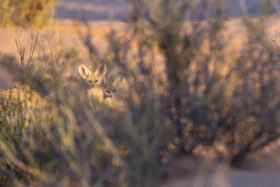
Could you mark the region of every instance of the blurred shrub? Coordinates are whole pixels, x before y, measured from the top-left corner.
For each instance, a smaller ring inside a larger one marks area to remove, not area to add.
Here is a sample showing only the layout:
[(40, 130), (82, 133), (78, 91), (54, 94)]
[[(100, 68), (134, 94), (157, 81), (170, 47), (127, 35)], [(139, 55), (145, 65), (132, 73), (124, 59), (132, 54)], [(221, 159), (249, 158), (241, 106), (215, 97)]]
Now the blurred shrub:
[[(225, 50), (228, 44), (224, 38), (224, 26), (225, 18), (219, 1), (205, 1), (195, 6), (188, 1), (129, 1), (132, 8), (131, 16), (128, 20), (128, 30), (124, 34), (111, 31), (108, 35), (109, 48), (101, 57), (98, 52), (98, 46), (91, 40), (90, 25), (85, 23), (84, 28), (88, 32), (81, 38), (88, 49), (92, 62), (88, 65), (93, 67), (102, 62), (108, 66), (108, 80), (113, 81), (118, 75), (125, 75), (128, 84), (120, 90), (112, 108), (87, 97), (86, 84), (78, 77), (77, 70), (80, 61), (78, 52), (72, 49), (40, 57), (26, 61), (16, 62), (15, 58), (4, 56), (1, 60), (1, 65), (7, 68), (17, 83), (23, 86), (18, 92), (31, 99), (40, 93), (40, 104), (30, 108), (26, 103), (28, 99), (7, 95), (1, 101), (1, 123), (0, 160), (1, 174), (0, 181), (2, 185), (67, 186), (153, 186), (159, 176), (165, 176), (164, 169), (177, 155), (188, 154), (199, 154), (228, 160), (234, 166), (240, 166), (248, 153), (258, 150), (279, 138), (279, 115), (280, 105), (278, 80), (280, 73), (278, 50), (268, 41), (264, 26), (264, 20), (243, 19), (243, 23), (247, 30), (247, 38), (240, 55), (227, 61)], [(186, 15), (191, 15), (193, 21), (185, 24), (184, 20)], [(35, 118), (29, 116), (27, 111), (34, 112)], [(211, 16), (207, 18), (206, 12), (211, 12)], [(196, 13), (199, 7), (201, 14)], [(161, 61), (156, 57), (161, 57)]]
[[(33, 60), (28, 64), (15, 62), (14, 58), (3, 56), (1, 64), (5, 66), (19, 84), (27, 85), (42, 96), (40, 102), (43, 106), (37, 104), (35, 108), (22, 107), (20, 111), (7, 106), (21, 107), (26, 101), (9, 96), (0, 105), (7, 109), (3, 115), (4, 119), (8, 118), (12, 121), (3, 120), (2, 125), (9, 129), (14, 126), (18, 126), (17, 120), (18, 116), (22, 116), (21, 121), (35, 132), (25, 136), (24, 145), (15, 150), (15, 143), (4, 139), (3, 143), (5, 147), (0, 146), (0, 150), (4, 156), (0, 158), (0, 164), (4, 172), (5, 180), (0, 181), (4, 184), (15, 185), (19, 184), (75, 186), (87, 185), (108, 186), (130, 186), (136, 184), (143, 186), (152, 185), (161, 170), (161, 165), (164, 161), (169, 159), (169, 151), (167, 145), (172, 137), (172, 130), (164, 116), (161, 115), (160, 105), (158, 92), (154, 89), (146, 90), (147, 96), (143, 95), (143, 91), (135, 92), (143, 88), (141, 80), (129, 83), (131, 95), (122, 100), (121, 95), (114, 108), (110, 108), (97, 101), (89, 100), (83, 81), (75, 74), (68, 74), (78, 68), (79, 60), (74, 57), (70, 58), (67, 50), (65, 55), (59, 55), (54, 63), (51, 58), (38, 58), (35, 64)], [(25, 116), (27, 109), (34, 112), (34, 122)], [(13, 139), (14, 134), (7, 134), (6, 137)], [(23, 129), (18, 129), (20, 133), (26, 134)], [(124, 106), (120, 111), (118, 106)], [(68, 63), (63, 65), (66, 58)], [(24, 90), (18, 91), (25, 94)]]
[(1, 175), (0, 184), (3, 186), (11, 186), (14, 179), (21, 180), (28, 184), (28, 180), (32, 180), (33, 176), (40, 177), (44, 176), (38, 168), (34, 168), (35, 164), (33, 163), (35, 159), (24, 147), (41, 147), (39, 151), (44, 151), (39, 143), (38, 139), (34, 139), (34, 137), (39, 137), (42, 132), (39, 124), (46, 120), (43, 116), (47, 116), (46, 113), (47, 105), (37, 93), (26, 87), (20, 87), (10, 90), (1, 90), (0, 97), (0, 115), (1, 137), (0, 142), (1, 152), (0, 150), (1, 158)]
[(231, 139), (228, 143), (229, 147), (232, 151), (233, 157), (231, 163), (234, 166), (240, 166), (242, 162), (245, 158), (246, 154), (260, 149), (279, 138), (279, 132), (280, 124), (279, 113), (280, 109), (279, 107), (280, 101), (279, 94), (280, 90), (279, 79), (280, 68), (279, 63), (279, 53), (270, 41), (265, 32), (264, 23), (262, 19), (256, 21), (245, 18), (243, 21), (247, 29), (248, 39), (247, 43), (244, 45), (242, 53), (233, 68), (233, 78), (235, 81), (235, 88), (230, 98), (232, 100), (231, 119), (236, 124), (226, 125), (230, 128), (225, 131), (233, 134), (228, 134), (228, 138)]
[(45, 25), (54, 15), (54, 8), (55, 0), (34, 0), (36, 1), (30, 0), (1, 0), (0, 5), (0, 26), (15, 26), (15, 25), (24, 27), (31, 26), (40, 26), (38, 27)]
[[(162, 110), (168, 117), (176, 132), (177, 143), (176, 152), (191, 154), (196, 153), (198, 148), (204, 147), (213, 151), (203, 154), (212, 157), (219, 156), (230, 161), (233, 166), (240, 166), (247, 154), (260, 149), (279, 138), (279, 89), (278, 80), (279, 70), (279, 57), (277, 52), (266, 35), (264, 23), (267, 18), (263, 18), (258, 21), (248, 18), (244, 18), (243, 23), (247, 30), (247, 43), (242, 46), (240, 57), (236, 59), (231, 59), (232, 63), (226, 63), (226, 57), (225, 48), (229, 45), (224, 38), (226, 16), (223, 11), (221, 1), (202, 1), (198, 4), (183, 0), (181, 1), (168, 1), (144, 2), (131, 1), (132, 9), (132, 15), (130, 21), (133, 26), (135, 34), (139, 39), (138, 47), (139, 51), (139, 62), (140, 70), (153, 66), (152, 61), (146, 60), (145, 56), (151, 55), (151, 44), (158, 49), (163, 58), (166, 78), (165, 85), (161, 85), (164, 92), (162, 103)], [(186, 15), (190, 19), (196, 21), (185, 23)], [(150, 71), (142, 71), (145, 76), (150, 75)], [(223, 145), (221, 150), (217, 145)], [(199, 8), (200, 14), (196, 13)]]

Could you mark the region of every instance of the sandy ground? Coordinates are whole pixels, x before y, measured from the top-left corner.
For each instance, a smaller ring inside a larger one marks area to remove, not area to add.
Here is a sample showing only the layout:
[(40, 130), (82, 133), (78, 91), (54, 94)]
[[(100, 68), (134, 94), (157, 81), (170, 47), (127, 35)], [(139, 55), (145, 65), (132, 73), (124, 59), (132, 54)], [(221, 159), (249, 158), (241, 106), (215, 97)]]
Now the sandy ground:
[(244, 171), (231, 171), (223, 170), (224, 169), (217, 171), (213, 174), (205, 176), (201, 175), (196, 176), (192, 178), (179, 179), (163, 185), (160, 186), (162, 187), (217, 187), (279, 187), (280, 183), (280, 171), (268, 171), (264, 172)]
[(230, 168), (227, 164), (219, 163), (210, 159), (206, 159), (202, 160), (198, 158), (182, 158), (177, 160), (168, 167), (168, 171), (169, 177), (158, 187), (280, 187), (280, 141), (277, 142), (272, 144), (262, 151), (250, 154), (244, 164), (242, 169), (234, 169)]

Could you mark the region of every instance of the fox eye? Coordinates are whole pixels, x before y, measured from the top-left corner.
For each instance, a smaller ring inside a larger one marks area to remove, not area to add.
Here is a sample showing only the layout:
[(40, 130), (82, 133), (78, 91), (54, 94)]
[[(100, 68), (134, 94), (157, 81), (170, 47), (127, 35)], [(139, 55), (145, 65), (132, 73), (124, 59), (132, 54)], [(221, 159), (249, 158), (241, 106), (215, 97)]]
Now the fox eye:
[(108, 90), (105, 92), (110, 93), (110, 91)]
[(95, 80), (95, 83), (99, 82), (97, 81), (99, 80)]
[(115, 90), (111, 91), (114, 93), (117, 91)]
[(87, 82), (92, 83), (92, 81), (90, 80)]

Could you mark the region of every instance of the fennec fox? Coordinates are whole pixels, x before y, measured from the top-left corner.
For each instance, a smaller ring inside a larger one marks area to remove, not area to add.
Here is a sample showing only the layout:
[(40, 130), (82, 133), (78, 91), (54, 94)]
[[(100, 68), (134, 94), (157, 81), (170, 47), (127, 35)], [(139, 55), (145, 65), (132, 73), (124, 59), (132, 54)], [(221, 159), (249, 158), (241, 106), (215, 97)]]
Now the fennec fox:
[(106, 78), (105, 76), (107, 71), (106, 65), (99, 65), (96, 70), (95, 72), (90, 71), (88, 68), (83, 65), (79, 65), (79, 72), (81, 76), (82, 77), (87, 80), (87, 81), (92, 88), (88, 89), (88, 94), (89, 98), (93, 98), (99, 100), (97, 101), (102, 102), (112, 107), (112, 103), (111, 99), (116, 93), (119, 88), (124, 84), (125, 80), (126, 79), (122, 76), (117, 77), (113, 83), (109, 82)]
[(103, 78), (105, 77), (107, 70), (107, 69), (106, 65), (99, 65), (96, 70), (95, 72), (90, 71), (86, 66), (82, 65), (80, 65), (79, 68), (79, 72), (80, 76), (87, 80), (88, 84), (92, 86), (90, 87), (96, 87), (101, 84), (102, 84)]
[(113, 98), (116, 98), (116, 95), (121, 96), (118, 94), (122, 93), (120, 92), (120, 88), (124, 85), (125, 81), (125, 78), (121, 76), (118, 76), (113, 83), (107, 81), (103, 86), (103, 97), (106, 104), (111, 108), (118, 108), (118, 110), (121, 110), (123, 108), (121, 100), (118, 100), (121, 98), (115, 99)]
[(122, 87), (125, 82), (125, 78), (122, 76), (118, 76), (120, 77), (117, 77), (113, 83), (111, 83), (107, 81), (104, 83), (103, 88), (104, 98), (110, 98), (114, 97), (118, 90), (118, 89)]
[(86, 79), (86, 80), (91, 87), (88, 91), (88, 94), (89, 98), (93, 98), (99, 100), (97, 101), (102, 102), (104, 98), (103, 88), (102, 88), (106, 81), (105, 74), (106, 76), (107, 69), (106, 65), (99, 65), (95, 71), (95, 72), (90, 71), (86, 66), (82, 65), (80, 65), (79, 68), (79, 73), (82, 78)]

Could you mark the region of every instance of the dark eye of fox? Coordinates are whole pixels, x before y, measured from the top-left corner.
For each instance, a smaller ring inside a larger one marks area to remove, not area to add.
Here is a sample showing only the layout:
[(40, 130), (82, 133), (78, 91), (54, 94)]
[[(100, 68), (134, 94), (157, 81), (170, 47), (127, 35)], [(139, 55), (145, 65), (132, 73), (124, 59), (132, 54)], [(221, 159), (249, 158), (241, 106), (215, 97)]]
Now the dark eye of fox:
[(91, 79), (90, 81), (87, 82), (92, 83)]
[(115, 90), (111, 91), (114, 93), (117, 91)]
[(95, 83), (99, 82), (97, 81), (99, 80), (95, 80)]
[(110, 91), (108, 90), (105, 92), (110, 93)]

